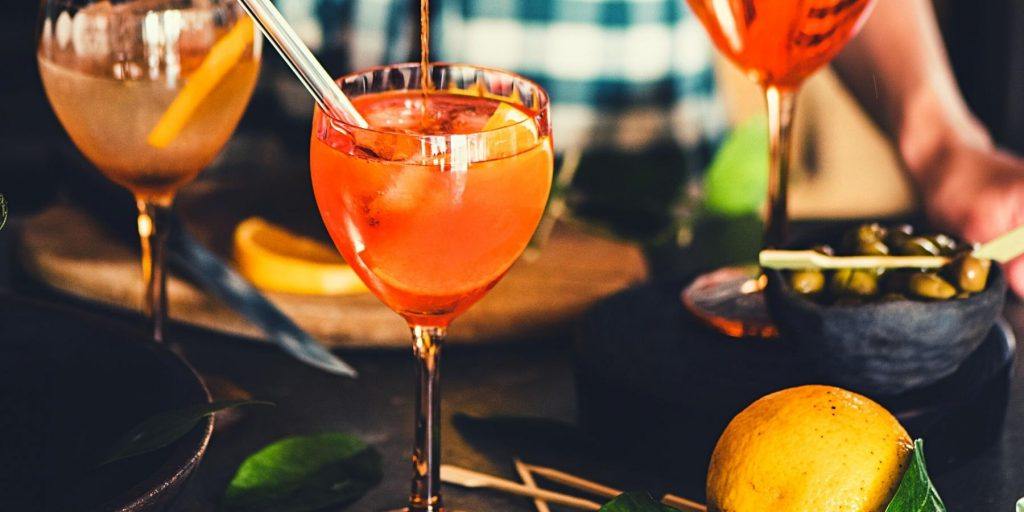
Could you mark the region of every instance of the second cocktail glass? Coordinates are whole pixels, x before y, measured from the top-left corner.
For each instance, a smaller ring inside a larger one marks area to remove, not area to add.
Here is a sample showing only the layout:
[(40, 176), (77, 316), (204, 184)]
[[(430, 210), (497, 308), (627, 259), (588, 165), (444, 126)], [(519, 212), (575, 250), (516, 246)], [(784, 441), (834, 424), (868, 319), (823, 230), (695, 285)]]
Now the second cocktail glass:
[(153, 340), (162, 341), (167, 302), (165, 248), (171, 205), (178, 190), (190, 181), (217, 156), (234, 131), (256, 86), (261, 55), (261, 40), (253, 24), (234, 0), (129, 0), (117, 2), (94, 0), (42, 0), (37, 59), (43, 84), (54, 111), (76, 146), (106, 177), (129, 190), (136, 198), (145, 287), (143, 305), (150, 319)]
[(496, 284), (524, 250), (543, 213), (550, 189), (553, 163), (548, 97), (538, 85), (511, 73), (464, 65), (430, 65), (433, 90), (421, 90), (419, 63), (376, 68), (341, 78), (338, 83), (371, 127), (363, 128), (332, 119), (318, 110), (314, 118), (310, 154), (313, 189), (324, 223), (339, 251), (377, 297), (406, 320), (411, 330), (418, 372), (413, 482), (409, 508), (410, 512), (443, 511), (440, 493), (440, 435), (439, 356), (448, 325)]
[[(786, 242), (787, 222), (787, 185), (792, 141), (791, 130), (799, 88), (808, 75), (830, 62), (858, 31), (870, 13), (875, 0), (818, 0), (796, 1), (756, 0), (686, 0), (703, 24), (717, 48), (763, 89), (767, 104), (770, 140), (770, 160), (768, 206), (765, 221), (765, 246), (778, 247)], [(692, 313), (725, 334), (735, 337), (751, 336), (774, 337), (777, 332), (768, 314), (761, 292), (764, 281), (759, 269), (751, 267), (728, 267), (698, 277), (683, 293), (683, 302)]]

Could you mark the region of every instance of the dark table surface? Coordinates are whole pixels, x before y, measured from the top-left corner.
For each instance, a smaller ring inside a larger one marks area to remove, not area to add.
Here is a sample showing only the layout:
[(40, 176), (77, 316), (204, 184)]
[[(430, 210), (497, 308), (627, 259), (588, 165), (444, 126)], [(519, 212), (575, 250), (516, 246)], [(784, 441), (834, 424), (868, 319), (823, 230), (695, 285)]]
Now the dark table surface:
[[(349, 510), (380, 511), (401, 505), (408, 488), (413, 372), (410, 353), (403, 351), (346, 351), (341, 354), (363, 372), (358, 381), (339, 378), (305, 367), (270, 347), (200, 329), (173, 325), (169, 338), (180, 343), (186, 356), (205, 377), (229, 382), (253, 396), (278, 403), (275, 409), (252, 408), (219, 425), (210, 449), (196, 477), (173, 510), (182, 511), (214, 510), (214, 503), (244, 456), (283, 436), (332, 430), (352, 433), (375, 445), (384, 456), (385, 480)], [(625, 489), (674, 489), (679, 494), (702, 500), (702, 481), (666, 482), (632, 462), (625, 461), (592, 445), (573, 444), (576, 409), (571, 339), (538, 339), (513, 345), (450, 348), (444, 355), (443, 453), (445, 462), (515, 479), (511, 457), (518, 456), (536, 463), (552, 465)], [(999, 439), (966, 463), (933, 477), (950, 511), (1011, 511), (1017, 499), (1024, 494), (1024, 367), (1017, 362), (1006, 422)], [(533, 511), (530, 500), (484, 491), (470, 491), (448, 486), (445, 490), (450, 509), (472, 511)], [(1015, 301), (1008, 306), (1005, 314), (1017, 333), (1024, 332), (1024, 308)], [(6, 256), (0, 264), (0, 288), (17, 276)], [(509, 428), (489, 431), (480, 419), (501, 417)], [(12, 230), (0, 231), (0, 253), (9, 256)], [(138, 321), (128, 314), (99, 310), (106, 316), (120, 317), (126, 322)], [(630, 439), (622, 439), (620, 448), (628, 449)], [(524, 429), (517, 435), (516, 424)]]

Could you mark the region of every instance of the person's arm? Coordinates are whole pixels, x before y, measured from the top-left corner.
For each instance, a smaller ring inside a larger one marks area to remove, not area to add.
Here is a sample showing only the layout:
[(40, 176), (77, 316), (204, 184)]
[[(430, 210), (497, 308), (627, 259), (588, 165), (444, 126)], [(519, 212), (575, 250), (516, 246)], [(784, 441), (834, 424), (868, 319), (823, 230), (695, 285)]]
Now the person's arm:
[(854, 39), (835, 61), (835, 69), (859, 102), (895, 140), (909, 170), (918, 178), (917, 174), (928, 170), (930, 161), (943, 151), (943, 147), (952, 144), (971, 144), (980, 147), (991, 147), (991, 142), (984, 127), (980, 125), (968, 109), (956, 84), (941, 37), (931, 2), (927, 0), (878, 0), (875, 9), (858, 37)]
[[(987, 131), (969, 110), (955, 83), (930, 0), (878, 0), (876, 8), (862, 32), (836, 60), (835, 69), (862, 105), (891, 136), (921, 197), (926, 213), (935, 224), (952, 230), (973, 241), (985, 241), (1024, 223), (1024, 160), (995, 148)], [(1024, 260), (1019, 259), (1008, 268), (1011, 283), (1018, 294), (1024, 294)]]

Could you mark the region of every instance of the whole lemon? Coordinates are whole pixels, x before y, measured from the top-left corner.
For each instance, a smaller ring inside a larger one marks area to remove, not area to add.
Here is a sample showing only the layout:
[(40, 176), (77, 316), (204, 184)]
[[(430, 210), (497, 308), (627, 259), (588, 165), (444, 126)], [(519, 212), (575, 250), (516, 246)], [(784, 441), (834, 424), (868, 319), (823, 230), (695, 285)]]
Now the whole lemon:
[(860, 395), (835, 387), (812, 385), (787, 389), (763, 397), (745, 409), (732, 420), (719, 440), (712, 456), (707, 479), (708, 509), (713, 512), (880, 512), (884, 510), (899, 484), (913, 448), (911, 439), (895, 417), (878, 404)]

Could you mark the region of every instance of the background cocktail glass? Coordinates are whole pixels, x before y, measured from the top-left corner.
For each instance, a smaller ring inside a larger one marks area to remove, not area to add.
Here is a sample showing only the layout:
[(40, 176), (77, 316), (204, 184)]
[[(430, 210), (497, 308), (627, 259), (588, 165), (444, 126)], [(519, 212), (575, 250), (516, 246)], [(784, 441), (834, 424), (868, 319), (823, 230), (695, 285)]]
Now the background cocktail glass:
[[(799, 1), (755, 0), (687, 0), (705, 27), (716, 47), (764, 90), (767, 103), (770, 141), (770, 161), (768, 203), (765, 221), (765, 246), (776, 247), (786, 243), (787, 223), (787, 185), (792, 136), (791, 131), (798, 91), (807, 76), (832, 60), (860, 28), (870, 13), (875, 0), (821, 0)], [(728, 267), (698, 277), (683, 293), (683, 302), (691, 312), (722, 332), (731, 336), (774, 336), (776, 331), (768, 316), (761, 293), (763, 282), (759, 269), (748, 267)]]
[(418, 375), (413, 483), (409, 511), (443, 511), (440, 495), (439, 355), (448, 325), (499, 281), (525, 248), (543, 213), (550, 189), (553, 161), (547, 95), (538, 85), (510, 73), (463, 65), (430, 65), (433, 89), (425, 94), (421, 89), (419, 62), (373, 69), (344, 77), (337, 82), (371, 126), (367, 129), (335, 120), (318, 110), (314, 117), (310, 152), (312, 183), (322, 218), (339, 251), (377, 297), (406, 320), (412, 332)]
[(37, 59), (46, 94), (58, 118), (80, 151), (109, 179), (130, 190), (136, 198), (145, 284), (144, 306), (151, 319), (153, 339), (162, 341), (166, 306), (165, 240), (170, 208), (176, 191), (191, 180), (215, 158), (232, 134), (247, 105), (258, 76), (261, 44), (252, 22), (234, 0), (140, 0), (116, 2), (88, 0), (42, 0)]

